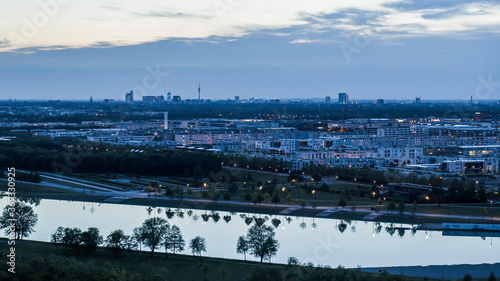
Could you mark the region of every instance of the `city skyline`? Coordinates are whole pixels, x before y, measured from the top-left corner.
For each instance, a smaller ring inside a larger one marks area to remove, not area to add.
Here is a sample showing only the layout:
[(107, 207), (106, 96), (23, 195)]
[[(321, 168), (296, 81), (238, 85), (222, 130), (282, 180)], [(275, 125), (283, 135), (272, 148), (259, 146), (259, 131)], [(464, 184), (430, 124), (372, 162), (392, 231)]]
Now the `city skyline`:
[(424, 100), (440, 99), (479, 100), (497, 98), (500, 78), (500, 68), (495, 64), (500, 58), (498, 49), (500, 18), (500, 4), (487, 1), (446, 1), (441, 3), (386, 0), (376, 4), (368, 1), (335, 2), (317, 1), (307, 4), (299, 2), (252, 2), (238, 1), (194, 2), (190, 4), (152, 2), (148, 5), (126, 2), (119, 6), (110, 2), (102, 4), (73, 1), (67, 3), (53, 0), (41, 4), (1, 3), (4, 19), (0, 26), (0, 99), (42, 99), (85, 100), (89, 98), (123, 100), (126, 92), (134, 89), (138, 101), (142, 96), (179, 95), (184, 99), (196, 99), (198, 82), (202, 88), (201, 99), (223, 100), (239, 96), (242, 100), (252, 98), (283, 99), (335, 97), (339, 92), (347, 92), (352, 99), (413, 99), (420, 96)]

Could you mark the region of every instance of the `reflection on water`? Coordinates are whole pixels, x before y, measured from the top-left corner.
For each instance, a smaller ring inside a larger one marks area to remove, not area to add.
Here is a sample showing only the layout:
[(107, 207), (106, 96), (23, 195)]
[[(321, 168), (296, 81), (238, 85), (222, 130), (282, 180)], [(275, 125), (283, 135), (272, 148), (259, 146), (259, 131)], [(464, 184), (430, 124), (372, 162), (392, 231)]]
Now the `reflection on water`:
[[(412, 225), (317, 218), (311, 218), (280, 215), (271, 215), (153, 207), (46, 200), (41, 201), (24, 198), (23, 201), (32, 205), (39, 218), (35, 231), (29, 238), (33, 240), (50, 241), (50, 236), (59, 226), (80, 228), (97, 227), (103, 236), (107, 236), (112, 230), (121, 229), (128, 235), (146, 219), (155, 216), (166, 218), (170, 224), (179, 226), (187, 242), (198, 235), (207, 239), (207, 256), (242, 259), (236, 252), (236, 243), (239, 236), (244, 235), (252, 224), (272, 226), (281, 245), (273, 262), (286, 263), (288, 257), (296, 257), (303, 263), (310, 262), (317, 265), (356, 267), (420, 265), (445, 264), (458, 264), (467, 263), (474, 264), (499, 262), (497, 251), (499, 237), (487, 237), (488, 233), (479, 233), (475, 236), (462, 236), (459, 232), (416, 231)], [(6, 197), (0, 200), (0, 206), (6, 204)], [(463, 235), (473, 235), (470, 231)]]

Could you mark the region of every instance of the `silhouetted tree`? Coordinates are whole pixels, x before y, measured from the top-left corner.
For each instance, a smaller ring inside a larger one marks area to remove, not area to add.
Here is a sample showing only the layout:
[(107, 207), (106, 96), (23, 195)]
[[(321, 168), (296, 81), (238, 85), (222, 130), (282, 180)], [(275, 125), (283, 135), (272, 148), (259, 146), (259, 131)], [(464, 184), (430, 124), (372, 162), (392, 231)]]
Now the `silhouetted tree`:
[(177, 250), (179, 252), (184, 250), (185, 242), (179, 227), (175, 225), (173, 225), (168, 232), (165, 239), (165, 245), (166, 251), (170, 250), (175, 254)]
[(279, 242), (274, 238), (275, 234), (274, 229), (270, 226), (254, 224), (248, 231), (246, 238), (250, 250), (252, 254), (256, 257), (260, 257), (261, 263), (265, 257), (270, 260), (272, 256), (276, 255), (279, 247)]
[[(27, 237), (34, 231), (34, 227), (38, 221), (38, 217), (35, 213), (32, 207), (16, 200), (13, 204), (9, 203), (4, 207), (2, 215), (0, 218), (0, 228), (7, 228), (5, 231), (5, 235), (10, 236), (13, 232), (16, 239), (21, 240), (25, 237)], [(14, 229), (11, 229), (11, 225), (14, 225)]]
[(244, 258), (246, 261), (246, 253), (248, 252), (249, 248), (248, 242), (247, 241), (244, 236), (240, 236), (238, 239), (237, 244), (237, 253), (240, 254), (244, 254)]
[(151, 254), (153, 254), (157, 246), (161, 244), (164, 240), (166, 234), (169, 229), (169, 224), (165, 219), (157, 217), (153, 217), (155, 218), (150, 218), (145, 220), (142, 225), (142, 233), (143, 243), (151, 249)]

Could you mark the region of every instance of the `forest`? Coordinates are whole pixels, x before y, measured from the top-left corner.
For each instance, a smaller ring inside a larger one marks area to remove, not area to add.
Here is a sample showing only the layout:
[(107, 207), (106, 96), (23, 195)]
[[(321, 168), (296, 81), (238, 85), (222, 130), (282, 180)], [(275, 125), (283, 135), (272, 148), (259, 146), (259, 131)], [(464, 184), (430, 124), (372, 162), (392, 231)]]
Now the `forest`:
[(124, 146), (119, 147), (105, 144), (99, 144), (74, 140), (65, 141), (64, 143), (41, 137), (18, 139), (14, 142), (1, 142), (0, 147), (0, 166), (5, 167), (13, 166), (20, 170), (55, 172), (112, 173), (171, 176), (192, 176), (196, 166), (200, 166), (204, 174), (219, 171), (222, 167), (216, 155), (208, 152), (168, 150), (164, 149), (157, 150), (153, 149), (146, 150), (142, 153), (131, 152), (130, 147)]

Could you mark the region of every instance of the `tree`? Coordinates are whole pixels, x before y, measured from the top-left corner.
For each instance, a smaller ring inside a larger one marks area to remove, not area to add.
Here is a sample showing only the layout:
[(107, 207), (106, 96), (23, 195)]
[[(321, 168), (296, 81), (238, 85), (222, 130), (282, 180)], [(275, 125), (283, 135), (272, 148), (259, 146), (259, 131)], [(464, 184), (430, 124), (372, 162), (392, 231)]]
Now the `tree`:
[(279, 243), (275, 238), (274, 240), (275, 234), (274, 229), (270, 226), (254, 224), (248, 231), (246, 239), (248, 244), (249, 249), (255, 257), (260, 257), (261, 263), (265, 257), (270, 260), (272, 256), (276, 255), (279, 247)]
[(485, 208), (484, 206), (481, 210), (482, 216), (483, 214), (483, 220), (485, 217), (488, 213), (486, 206)]
[(137, 227), (133, 229), (133, 233), (131, 237), (137, 241), (140, 251), (142, 250), (142, 244), (144, 241), (144, 235), (142, 227)]
[(378, 197), (377, 202), (378, 205), (381, 205), (383, 201), (382, 198)]
[(324, 192), (329, 192), (330, 190), (329, 186), (325, 183), (324, 183), (320, 186), (320, 190)]
[(276, 206), (277, 208), (277, 203), (278, 205), (281, 201), (281, 199), (278, 193), (274, 193), (274, 194), (271, 200)]
[(121, 229), (119, 229), (112, 231), (106, 238), (105, 243), (106, 241), (106, 247), (113, 251), (115, 255), (118, 255), (125, 247), (125, 242), (126, 244), (128, 238)]
[(344, 208), (347, 204), (346, 200), (343, 198), (342, 197), (339, 201), (338, 205), (341, 206), (342, 210), (342, 212)]
[(488, 281), (497, 281), (497, 277), (496, 279), (494, 272), (491, 272), (487, 280)]
[(250, 193), (246, 193), (244, 197), (245, 201), (248, 203), (252, 201), (252, 195)]
[(165, 247), (166, 251), (171, 250), (175, 255), (176, 251), (183, 251), (185, 246), (185, 240), (184, 240), (181, 232), (179, 227), (175, 225), (173, 225), (166, 236), (165, 241)]
[(397, 209), (398, 207), (398, 213), (399, 211), (400, 215), (403, 215), (405, 211), (406, 208), (404, 203), (401, 201), (398, 206)]
[(339, 193), (339, 198), (341, 199), (345, 199), (347, 196), (346, 192), (344, 188), (341, 188), (340, 192)]
[(203, 178), (203, 174), (204, 175), (202, 166), (198, 164), (199, 165), (196, 165), (193, 171), (193, 178), (196, 180), (201, 180)]
[(414, 215), (418, 206), (418, 205), (417, 201), (414, 201), (412, 205), (412, 211), (413, 215)]
[(472, 281), (473, 280), (471, 275), (470, 274), (466, 274), (465, 276), (464, 274), (463, 281)]
[(231, 194), (229, 193), (225, 193), (223, 197), (223, 198), (227, 203), (230, 199), (231, 201)]
[(166, 190), (166, 194), (165, 192), (166, 196), (167, 196), (172, 199), (173, 199), (175, 195), (172, 189), (171, 188), (167, 188)]
[[(15, 239), (21, 240), (25, 237), (27, 237), (34, 231), (34, 227), (38, 221), (38, 217), (35, 213), (32, 207), (16, 200), (13, 204), (9, 203), (4, 207), (2, 215), (0, 218), (0, 228), (7, 228), (4, 233), (8, 236), (11, 236), (13, 232)], [(12, 225), (14, 226), (12, 229)]]
[(56, 250), (58, 253), (58, 244), (60, 244), (62, 243), (62, 239), (64, 235), (64, 228), (60, 226), (60, 228), (59, 226), (55, 232), (51, 234), (51, 243), (55, 244)]
[(138, 245), (138, 241), (134, 235), (128, 236), (130, 235), (125, 235), (123, 245), (124, 249), (127, 250), (129, 258), (130, 256), (130, 252), (133, 250), (137, 249)]
[(165, 219), (157, 217), (153, 217), (155, 218), (150, 218), (145, 220), (142, 225), (142, 233), (143, 243), (151, 249), (151, 255), (153, 255), (155, 249), (159, 245), (164, 241), (165, 236), (169, 229), (169, 224)]
[(254, 203), (258, 203), (260, 205), (265, 199), (264, 195), (260, 192), (258, 192), (254, 198)]
[(247, 241), (244, 236), (240, 236), (238, 239), (237, 244), (237, 253), (240, 254), (244, 254), (244, 258), (246, 261), (246, 253), (247, 253), (249, 249), (249, 245)]
[(82, 233), (80, 229), (75, 227), (76, 228), (72, 228), (66, 227), (68, 228), (64, 228), (64, 231), (63, 236), (61, 240), (64, 247), (69, 248), (71, 248), (78, 251), (81, 243), (81, 233)]
[(201, 258), (202, 252), (206, 252), (206, 243), (205, 238), (199, 237), (201, 236), (197, 236), (190, 241), (190, 245), (189, 247), (191, 248), (193, 255), (199, 255), (200, 259), (200, 264), (201, 262)]
[(391, 213), (396, 210), (397, 207), (396, 206), (393, 202), (389, 202), (386, 206), (386, 207), (390, 212), (391, 210)]
[(289, 257), (287, 261), (287, 264), (291, 266), (296, 266), (300, 265), (300, 261), (296, 258), (292, 256), (293, 257)]
[(93, 227), (89, 227), (88, 230), (81, 233), (81, 242), (83, 246), (87, 251), (89, 253), (90, 253), (94, 254), (97, 247), (103, 243), (103, 239), (102, 235), (99, 235), (99, 231), (98, 228)]

